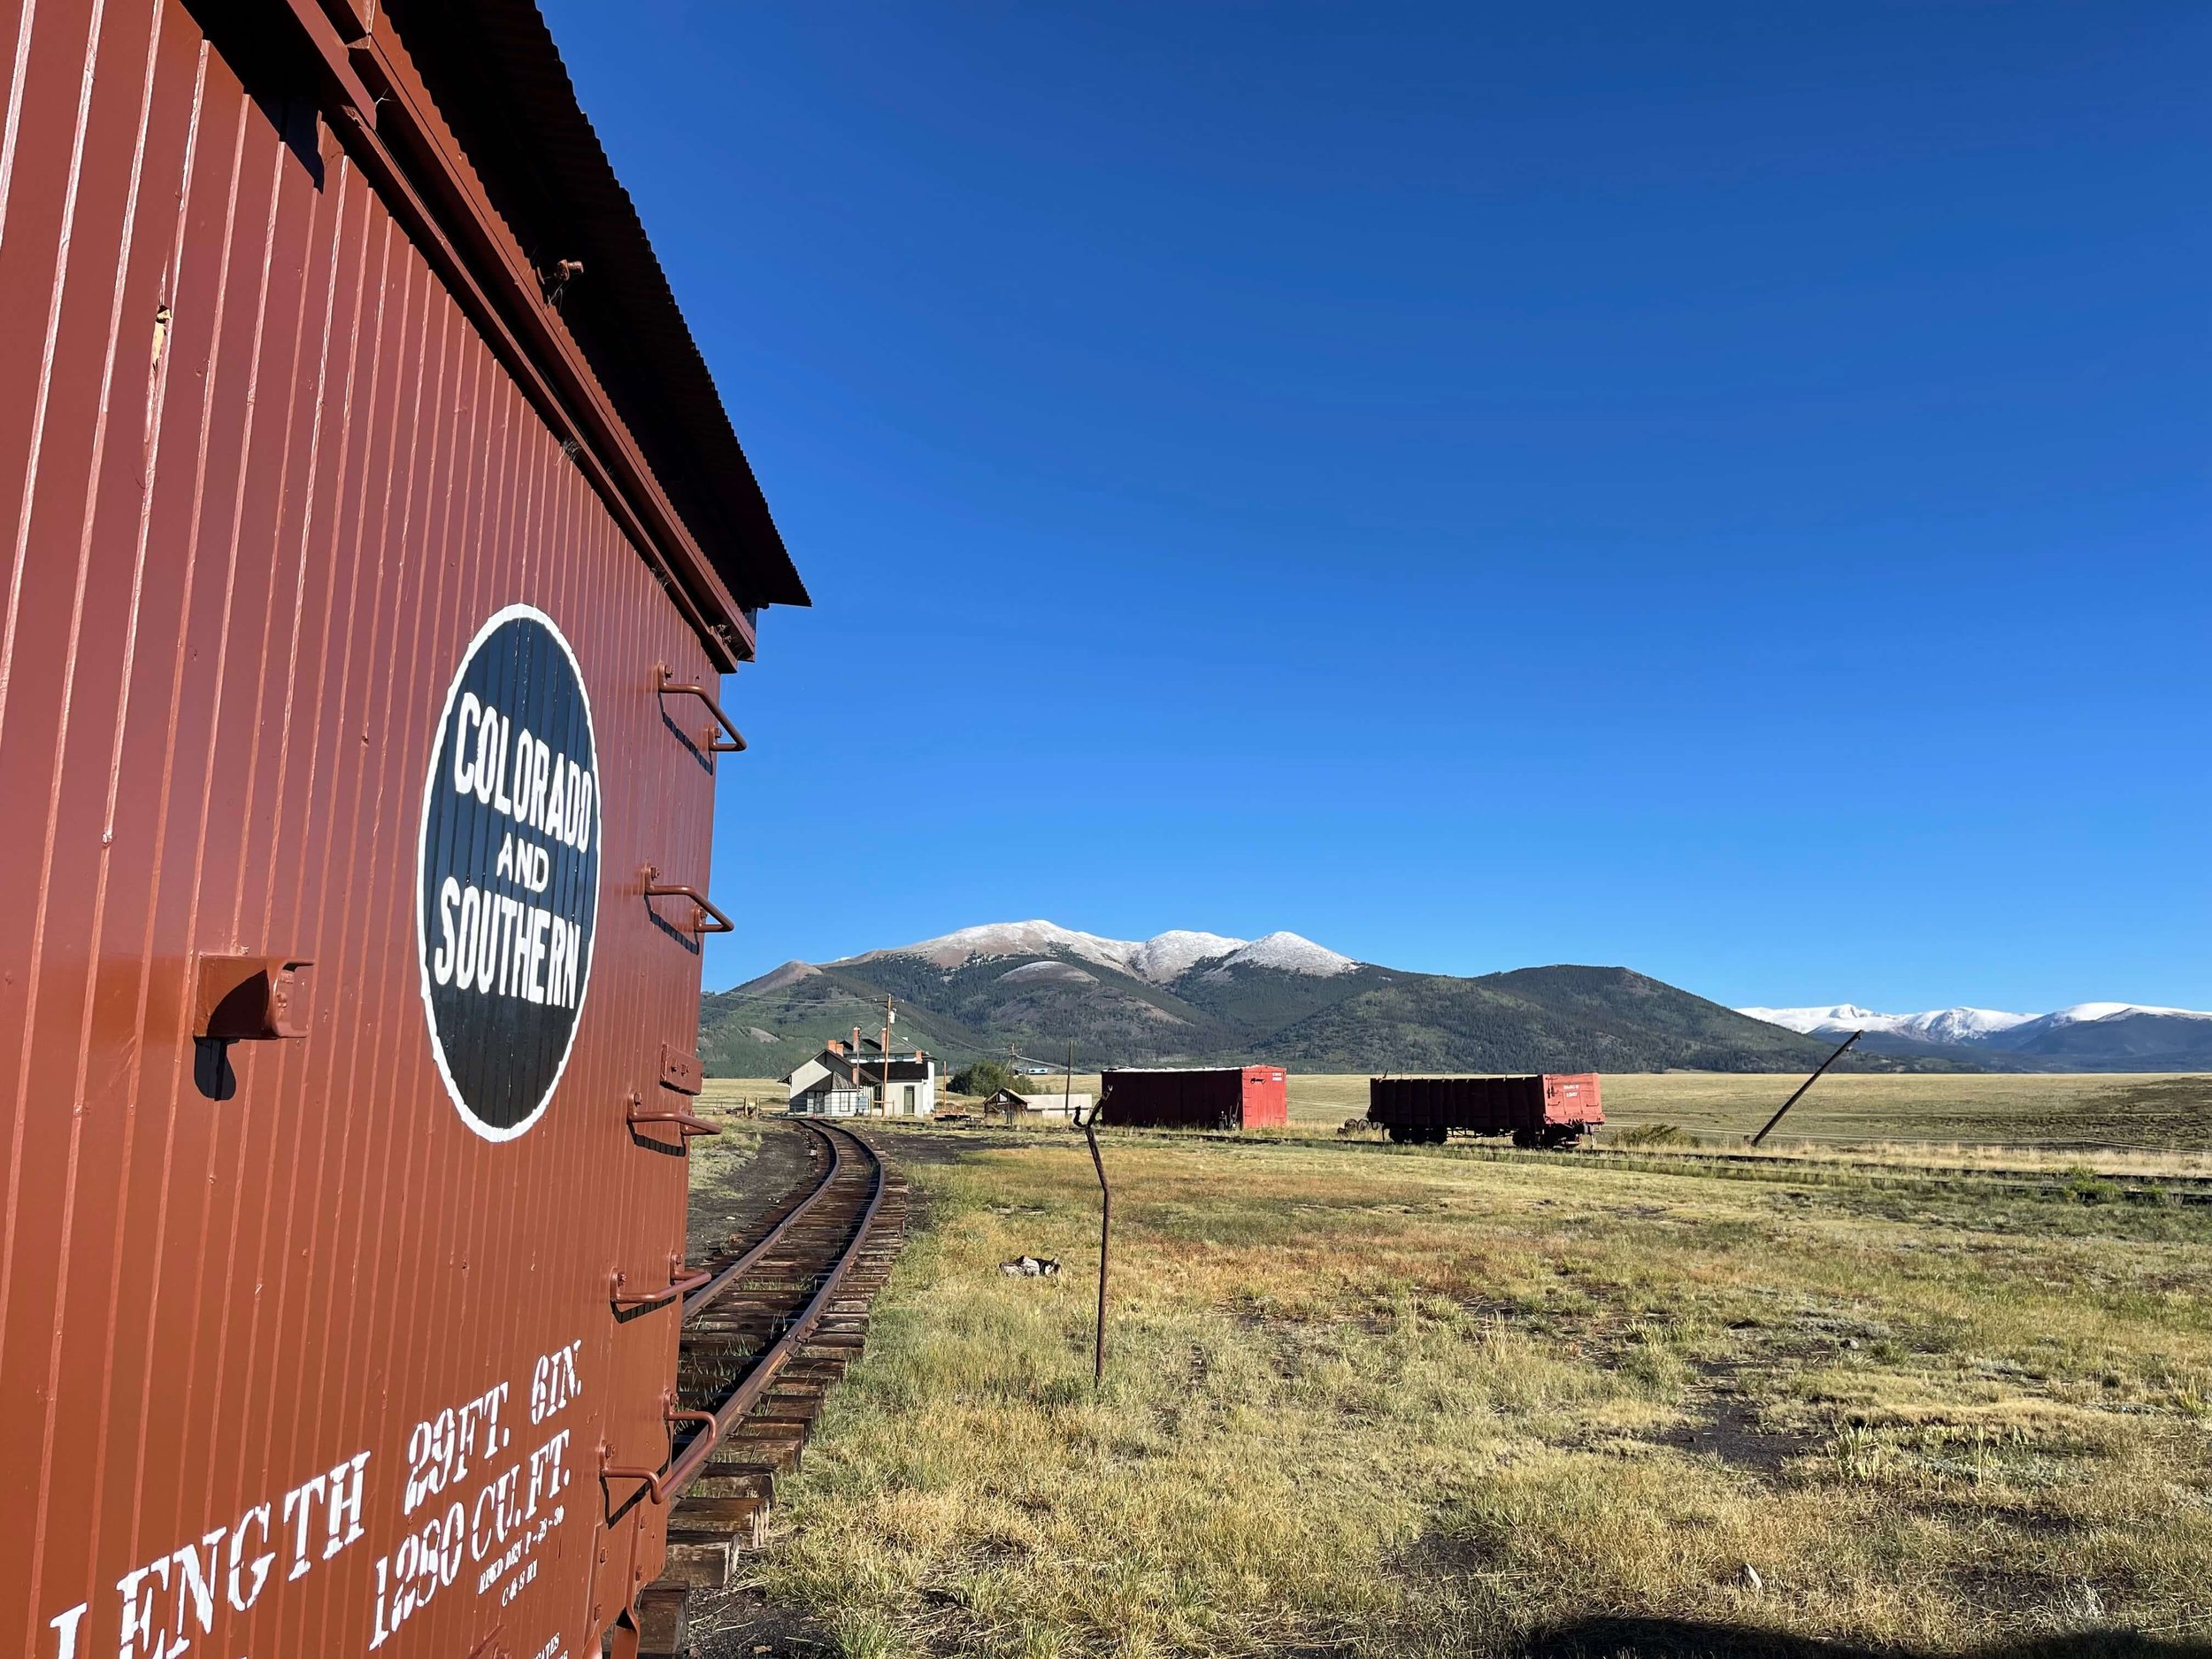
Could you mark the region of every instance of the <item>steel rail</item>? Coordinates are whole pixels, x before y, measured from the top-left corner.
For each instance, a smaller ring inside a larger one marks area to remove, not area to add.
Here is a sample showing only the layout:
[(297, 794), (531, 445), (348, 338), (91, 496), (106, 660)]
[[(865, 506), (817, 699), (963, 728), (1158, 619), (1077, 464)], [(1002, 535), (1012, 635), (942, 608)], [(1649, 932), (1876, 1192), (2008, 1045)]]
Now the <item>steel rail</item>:
[(821, 1200), (829, 1194), (846, 1161), (843, 1147), (849, 1144), (868, 1156), (872, 1176), (870, 1194), (849, 1236), (805, 1308), (757, 1358), (745, 1378), (711, 1412), (677, 1411), (672, 1402), (664, 1410), (666, 1422), (699, 1421), (701, 1427), (679, 1451), (672, 1444), (670, 1462), (663, 1468), (619, 1467), (602, 1463), (601, 1478), (638, 1481), (643, 1489), (628, 1502), (646, 1499), (657, 1505), (667, 1505), (703, 1471), (733, 1424), (748, 1413), (813, 1332), (870, 1233), (884, 1197), (886, 1171), (880, 1156), (859, 1136), (839, 1127), (802, 1120), (800, 1126), (818, 1135), (830, 1153), (830, 1164), (808, 1195), (749, 1249), (686, 1297), (679, 1324), (689, 1321), (778, 1246)]
[[(1638, 1172), (1705, 1173), (1738, 1169), (1847, 1171), (1906, 1178), (1957, 1178), (2045, 1188), (2071, 1177), (2073, 1170), (2017, 1164), (1921, 1164), (1843, 1155), (1807, 1158), (1785, 1153), (1731, 1151), (1723, 1148), (1685, 1151), (1597, 1145), (1575, 1149), (1509, 1148), (1494, 1140), (1448, 1141), (1454, 1152), (1488, 1161), (1534, 1160), (1595, 1165), (1633, 1162)], [(1233, 1132), (1159, 1131), (1124, 1127), (1122, 1136), (1150, 1134), (1248, 1147), (1314, 1148), (1412, 1155), (1440, 1148), (1400, 1146), (1379, 1140), (1318, 1133), (1272, 1133), (1261, 1136)], [(2090, 1171), (2118, 1184), (2212, 1190), (2212, 1174), (2093, 1169)], [(2139, 1152), (2145, 1156), (2200, 1156), (2194, 1148), (2084, 1141), (2024, 1143), (2019, 1150)], [(1858, 1144), (1861, 1138), (1798, 1135), (1788, 1139), (1850, 1147)], [(2185, 1202), (2212, 1203), (2212, 1193)]]
[[(885, 1168), (880, 1156), (860, 1136), (839, 1126), (809, 1124), (805, 1126), (825, 1135), (834, 1149), (841, 1135), (867, 1156), (871, 1168), (871, 1193), (850, 1236), (803, 1310), (779, 1338), (758, 1356), (748, 1375), (712, 1412), (710, 1420), (676, 1454), (661, 1479), (655, 1501), (664, 1502), (680, 1494), (703, 1471), (733, 1425), (743, 1418), (811, 1335), (870, 1234), (885, 1194)], [(826, 1179), (814, 1197), (827, 1190)]]
[(820, 1125), (802, 1120), (800, 1126), (818, 1135), (829, 1151), (829, 1163), (812, 1191), (761, 1239), (733, 1262), (716, 1271), (707, 1283), (686, 1298), (681, 1317), (687, 1322), (716, 1301), (733, 1284), (783, 1240), (787, 1232), (802, 1220), (829, 1192), (844, 1160), (836, 1138), (826, 1133)]

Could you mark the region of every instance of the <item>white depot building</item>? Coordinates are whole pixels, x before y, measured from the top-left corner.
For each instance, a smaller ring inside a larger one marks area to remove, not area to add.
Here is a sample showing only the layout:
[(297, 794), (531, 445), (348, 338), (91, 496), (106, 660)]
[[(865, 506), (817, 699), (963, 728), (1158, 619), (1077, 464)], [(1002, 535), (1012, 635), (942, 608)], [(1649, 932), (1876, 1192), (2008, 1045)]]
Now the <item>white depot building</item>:
[(922, 1049), (886, 1051), (875, 1039), (864, 1039), (856, 1029), (849, 1042), (833, 1039), (819, 1054), (799, 1066), (785, 1079), (791, 1113), (809, 1116), (920, 1118), (934, 1114), (939, 1061)]

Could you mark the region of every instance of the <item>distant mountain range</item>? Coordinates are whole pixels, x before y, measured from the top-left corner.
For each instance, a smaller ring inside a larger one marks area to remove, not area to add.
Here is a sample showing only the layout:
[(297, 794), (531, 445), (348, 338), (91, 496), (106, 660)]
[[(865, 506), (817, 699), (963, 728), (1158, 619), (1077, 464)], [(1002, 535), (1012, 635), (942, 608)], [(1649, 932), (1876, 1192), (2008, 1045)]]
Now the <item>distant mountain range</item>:
[(2212, 1069), (2212, 1012), (2112, 1002), (2085, 1002), (2039, 1016), (1962, 1006), (1913, 1014), (1883, 1014), (1848, 1003), (1816, 1008), (1745, 1008), (1737, 1011), (1782, 1028), (1836, 1041), (1862, 1029), (1861, 1048), (1905, 1057), (1951, 1056), (1992, 1069), (2110, 1071), (2193, 1071)]
[[(1171, 931), (1144, 941), (1118, 941), (1034, 921), (985, 926), (821, 964), (795, 961), (703, 1002), (702, 1054), (710, 1072), (729, 1077), (783, 1075), (831, 1037), (879, 1030), (887, 996), (898, 1008), (895, 1043), (922, 1045), (954, 1062), (1008, 1051), (1057, 1063), (1072, 1048), (1079, 1069), (1120, 1064), (1271, 1062), (1310, 1070), (1477, 1072), (1663, 1070), (1810, 1071), (1833, 1044), (1749, 1017), (1623, 967), (1549, 966), (1468, 978), (1410, 972), (1360, 962), (1286, 931), (1249, 941), (1202, 932)], [(1954, 1056), (1867, 1056), (1854, 1064), (1883, 1069), (1974, 1069)]]

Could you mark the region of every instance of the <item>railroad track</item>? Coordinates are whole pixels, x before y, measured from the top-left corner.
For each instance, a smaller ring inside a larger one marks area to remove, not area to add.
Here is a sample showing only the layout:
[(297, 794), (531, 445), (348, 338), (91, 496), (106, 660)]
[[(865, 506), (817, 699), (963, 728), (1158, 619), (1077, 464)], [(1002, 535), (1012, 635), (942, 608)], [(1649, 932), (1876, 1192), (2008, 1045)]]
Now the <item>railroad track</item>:
[[(1447, 1143), (1455, 1151), (1493, 1162), (1535, 1160), (1565, 1165), (1610, 1166), (1647, 1173), (1721, 1175), (1762, 1171), (1801, 1175), (1810, 1182), (1827, 1173), (1867, 1175), (1898, 1180), (1970, 1181), (2047, 1194), (2062, 1190), (2076, 1171), (2046, 1165), (1918, 1162), (1845, 1156), (1806, 1157), (1788, 1154), (1730, 1150), (1671, 1151), (1599, 1145), (1573, 1149), (1510, 1148), (1494, 1140), (1461, 1139)], [(1235, 1132), (1171, 1132), (1180, 1136), (1228, 1144), (1365, 1149), (1417, 1155), (1438, 1148), (1395, 1146), (1378, 1137), (1349, 1137), (1340, 1134), (1270, 1135), (1263, 1139)], [(2184, 1204), (2212, 1203), (2212, 1175), (2177, 1171), (2091, 1170), (2087, 1172), (2105, 1179), (2131, 1195), (2169, 1188)], [(2122, 1149), (2085, 1144), (2080, 1149)], [(2162, 1149), (2145, 1147), (2145, 1154), (2154, 1156)], [(2073, 1149), (2054, 1143), (2051, 1152)]]
[(906, 1184), (863, 1136), (841, 1125), (799, 1119), (796, 1127), (817, 1141), (810, 1172), (743, 1238), (689, 1272), (710, 1276), (684, 1298), (675, 1397), (669, 1417), (678, 1433), (667, 1469), (642, 1481), (636, 1501), (671, 1504), (664, 1576), (640, 1592), (636, 1642), (614, 1653), (645, 1659), (683, 1652), (691, 1592), (726, 1586), (741, 1553), (761, 1547), (778, 1478), (795, 1471), (824, 1399), (864, 1348), (870, 1306), (904, 1239)]

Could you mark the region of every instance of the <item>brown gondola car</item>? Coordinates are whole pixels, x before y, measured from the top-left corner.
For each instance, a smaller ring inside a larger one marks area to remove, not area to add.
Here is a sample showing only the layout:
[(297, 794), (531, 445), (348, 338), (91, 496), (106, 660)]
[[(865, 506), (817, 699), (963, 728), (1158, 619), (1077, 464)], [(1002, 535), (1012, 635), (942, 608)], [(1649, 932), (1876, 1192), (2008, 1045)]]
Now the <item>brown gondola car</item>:
[(42, 0), (1, 9), (0, 495), (9, 571), (0, 634), (0, 1050), (9, 1056), (0, 1297), (0, 1647), (41, 1659), (176, 1654), (586, 1659), (662, 1564), (666, 1516), (641, 1478), (668, 1459), (700, 975), (717, 754), (741, 745), (716, 706), (718, 676), (751, 656), (757, 611), (807, 600), (645, 235), (580, 111), (542, 19), (526, 0)]
[(1281, 1066), (1262, 1065), (1221, 1068), (1125, 1068), (1107, 1070), (1102, 1076), (1100, 1121), (1118, 1125), (1239, 1130), (1286, 1125), (1286, 1074)]
[(1442, 1144), (1453, 1131), (1485, 1135), (1509, 1134), (1520, 1147), (1572, 1145), (1604, 1121), (1596, 1073), (1440, 1078), (1371, 1078), (1368, 1120), (1384, 1127), (1394, 1142)]

